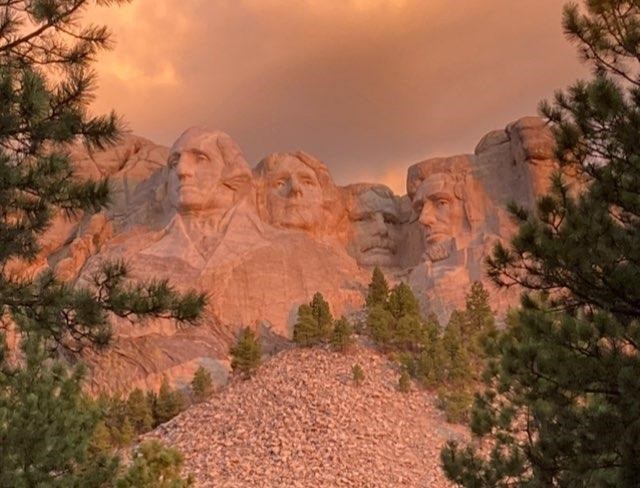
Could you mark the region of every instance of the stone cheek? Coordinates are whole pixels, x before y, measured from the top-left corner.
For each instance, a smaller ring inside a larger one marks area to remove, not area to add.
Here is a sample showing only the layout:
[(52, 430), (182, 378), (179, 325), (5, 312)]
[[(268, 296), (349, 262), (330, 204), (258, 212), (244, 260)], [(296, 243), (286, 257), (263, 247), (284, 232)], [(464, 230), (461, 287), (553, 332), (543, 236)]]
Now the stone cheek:
[[(454, 308), (464, 307), (464, 298), (473, 280), (485, 280), (482, 263), (497, 241), (506, 242), (514, 230), (502, 207), (511, 199), (529, 207), (546, 186), (546, 178), (553, 164), (550, 134), (539, 119), (526, 118), (485, 136), (473, 154), (425, 160), (410, 167), (407, 173), (407, 196), (399, 197), (382, 184), (357, 184), (337, 188), (325, 164), (304, 152), (270, 154), (251, 171), (237, 145), (225, 133), (199, 128), (187, 130), (168, 151), (136, 137), (108, 154), (77, 158), (85, 175), (102, 164), (118, 183), (117, 203), (110, 211), (61, 229), (38, 266), (55, 268), (60, 277), (85, 285), (103, 260), (123, 259), (130, 264), (133, 279), (168, 278), (180, 290), (199, 288), (209, 295), (209, 306), (199, 327), (178, 327), (161, 319), (134, 326), (118, 322), (115, 354), (87, 356), (101, 388), (116, 390), (135, 384), (155, 388), (165, 373), (178, 384), (187, 382), (198, 364), (216, 364), (216, 375), (223, 380), (228, 348), (238, 328), (249, 325), (268, 332), (267, 336), (290, 336), (298, 306), (320, 291), (330, 303), (334, 316), (361, 309), (373, 266), (383, 267), (392, 285), (402, 278), (410, 284), (426, 312), (435, 312), (443, 323)], [(489, 288), (499, 313), (517, 297)]]

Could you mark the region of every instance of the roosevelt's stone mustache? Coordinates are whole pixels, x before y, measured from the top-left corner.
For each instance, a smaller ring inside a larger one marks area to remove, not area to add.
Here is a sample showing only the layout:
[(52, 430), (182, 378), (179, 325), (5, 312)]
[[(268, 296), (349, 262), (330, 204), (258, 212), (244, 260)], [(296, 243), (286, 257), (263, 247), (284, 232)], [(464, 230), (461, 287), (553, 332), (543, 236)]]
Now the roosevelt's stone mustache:
[(395, 254), (397, 248), (395, 243), (392, 239), (388, 238), (371, 238), (367, 243), (360, 251), (364, 253), (370, 251), (374, 249), (387, 249)]

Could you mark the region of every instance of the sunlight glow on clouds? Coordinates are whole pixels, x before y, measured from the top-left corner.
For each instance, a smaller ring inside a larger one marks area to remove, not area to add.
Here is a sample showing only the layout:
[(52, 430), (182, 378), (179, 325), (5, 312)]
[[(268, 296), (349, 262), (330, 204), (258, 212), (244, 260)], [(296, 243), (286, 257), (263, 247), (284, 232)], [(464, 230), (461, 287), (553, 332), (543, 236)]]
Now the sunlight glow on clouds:
[(325, 160), (339, 184), (361, 179), (389, 182), (397, 192), (404, 188), (404, 171), (409, 164), (431, 156), (472, 151), (480, 136), (521, 116), (535, 113), (538, 102), (583, 74), (573, 48), (563, 39), (560, 24), (561, 0), (265, 0), (138, 0), (122, 7), (102, 8), (91, 13), (94, 21), (108, 23), (116, 35), (116, 50), (101, 55), (97, 68), (101, 85), (94, 109), (104, 111), (114, 108), (126, 118), (132, 131), (168, 146), (188, 125), (206, 125), (225, 130), (241, 145), (251, 165), (273, 151), (303, 149)]

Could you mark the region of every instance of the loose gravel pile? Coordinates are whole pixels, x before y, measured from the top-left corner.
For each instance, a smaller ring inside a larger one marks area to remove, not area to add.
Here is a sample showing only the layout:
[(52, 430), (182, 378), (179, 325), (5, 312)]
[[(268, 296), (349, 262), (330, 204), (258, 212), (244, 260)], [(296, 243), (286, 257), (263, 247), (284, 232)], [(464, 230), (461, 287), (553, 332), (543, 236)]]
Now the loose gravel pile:
[[(235, 380), (205, 403), (196, 405), (146, 436), (160, 439), (167, 444), (178, 448), (185, 456), (185, 471), (193, 474), (198, 487), (450, 487), (439, 466), (439, 450), (448, 439), (464, 439), (469, 436), (462, 427), (447, 424), (441, 412), (436, 409), (434, 395), (415, 387), (408, 393), (400, 393), (397, 388), (399, 373), (394, 365), (374, 351), (363, 346), (359, 346), (347, 355), (319, 348), (284, 351), (263, 364), (255, 377), (247, 381)], [(364, 382), (358, 387), (352, 380), (352, 365), (359, 363), (366, 374)]]

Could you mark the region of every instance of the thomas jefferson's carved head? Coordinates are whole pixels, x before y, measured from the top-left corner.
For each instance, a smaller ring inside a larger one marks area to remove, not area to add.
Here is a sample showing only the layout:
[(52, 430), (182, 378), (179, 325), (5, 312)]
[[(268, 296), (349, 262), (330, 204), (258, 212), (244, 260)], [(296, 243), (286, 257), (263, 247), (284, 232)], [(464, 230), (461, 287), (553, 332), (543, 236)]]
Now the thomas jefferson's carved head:
[(225, 133), (204, 128), (196, 127), (187, 130), (180, 136), (171, 148), (168, 163), (169, 170), (168, 189), (169, 200), (179, 213), (190, 214), (212, 210), (228, 210), (237, 200), (243, 189), (250, 185), (251, 177), (250, 170), (240, 150), (233, 140)]
[(393, 266), (396, 260), (400, 233), (401, 214), (397, 199), (391, 190), (387, 186), (376, 184), (355, 184), (345, 188), (349, 198), (349, 205), (348, 203), (350, 226), (348, 250), (360, 265), (367, 266)]
[(279, 153), (268, 156), (259, 163), (255, 171), (262, 181), (262, 194), (260, 200), (261, 213), (273, 225), (285, 228), (296, 228), (313, 232), (325, 227), (328, 208), (337, 198), (337, 190), (326, 167), (322, 162), (303, 152)]

